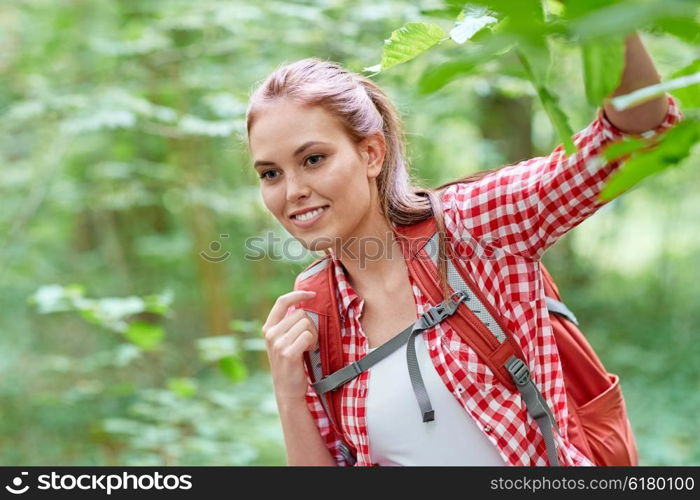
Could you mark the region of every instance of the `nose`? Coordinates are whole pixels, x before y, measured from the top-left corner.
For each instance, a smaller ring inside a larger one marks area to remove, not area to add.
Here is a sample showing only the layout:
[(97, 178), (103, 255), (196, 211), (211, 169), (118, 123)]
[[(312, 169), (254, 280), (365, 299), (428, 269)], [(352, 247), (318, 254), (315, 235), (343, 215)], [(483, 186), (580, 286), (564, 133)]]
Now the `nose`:
[(302, 175), (294, 174), (287, 177), (287, 201), (291, 202), (295, 202), (300, 199), (308, 198), (311, 192), (310, 188)]

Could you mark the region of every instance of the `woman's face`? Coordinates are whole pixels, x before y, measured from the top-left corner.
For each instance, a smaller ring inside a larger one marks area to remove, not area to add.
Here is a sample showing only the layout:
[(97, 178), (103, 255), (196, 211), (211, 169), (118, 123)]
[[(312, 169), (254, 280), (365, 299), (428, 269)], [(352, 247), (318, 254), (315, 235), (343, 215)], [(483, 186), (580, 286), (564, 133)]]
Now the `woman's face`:
[[(332, 115), (319, 106), (308, 107), (286, 99), (281, 99), (260, 107), (249, 134), (249, 141), (255, 169), (260, 179), (261, 194), (266, 207), (281, 223), (288, 232), (310, 250), (316, 251), (331, 247), (335, 248), (347, 238), (357, 233), (360, 226), (376, 207), (377, 196), (375, 179), (380, 171), (384, 156), (384, 142), (382, 134), (375, 134), (355, 144), (345, 132), (340, 122)], [(298, 211), (307, 212), (300, 217)]]

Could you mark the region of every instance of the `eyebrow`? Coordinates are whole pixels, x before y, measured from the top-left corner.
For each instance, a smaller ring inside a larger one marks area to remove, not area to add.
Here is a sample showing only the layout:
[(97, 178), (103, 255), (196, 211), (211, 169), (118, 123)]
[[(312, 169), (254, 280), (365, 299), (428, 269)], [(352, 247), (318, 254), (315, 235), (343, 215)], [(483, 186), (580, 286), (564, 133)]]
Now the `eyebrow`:
[[(329, 144), (322, 141), (308, 141), (303, 144), (298, 148), (297, 148), (293, 154), (295, 157), (308, 148), (314, 145), (321, 144)], [(254, 163), (254, 168), (261, 166), (265, 166), (276, 165), (276, 163), (269, 161), (259, 160)]]

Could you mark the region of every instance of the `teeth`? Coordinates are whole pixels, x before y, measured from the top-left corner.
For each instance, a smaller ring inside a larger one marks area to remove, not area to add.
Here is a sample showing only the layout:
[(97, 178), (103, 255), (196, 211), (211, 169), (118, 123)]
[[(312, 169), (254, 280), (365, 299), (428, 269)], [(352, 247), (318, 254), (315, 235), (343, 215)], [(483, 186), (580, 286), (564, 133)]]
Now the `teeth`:
[(301, 221), (305, 221), (310, 219), (321, 213), (324, 209), (325, 208), (320, 208), (315, 210), (298, 215), (295, 216), (296, 219)]

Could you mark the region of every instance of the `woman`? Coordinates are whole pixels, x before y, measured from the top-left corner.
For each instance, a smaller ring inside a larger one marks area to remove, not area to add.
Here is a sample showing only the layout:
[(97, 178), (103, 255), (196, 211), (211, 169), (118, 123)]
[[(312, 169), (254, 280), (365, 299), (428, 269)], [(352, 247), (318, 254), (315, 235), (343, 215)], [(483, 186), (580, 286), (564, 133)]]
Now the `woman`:
[[(567, 439), (567, 406), (559, 358), (548, 322), (538, 265), (543, 252), (561, 236), (601, 207), (596, 195), (621, 162), (606, 164), (597, 156), (603, 146), (628, 134), (655, 135), (681, 120), (675, 101), (668, 95), (624, 111), (615, 111), (607, 102), (591, 124), (573, 137), (579, 152), (567, 157), (560, 145), (549, 156), (536, 158), (430, 190), (414, 186), (410, 181), (402, 129), (397, 112), (387, 96), (371, 80), (343, 69), (340, 65), (311, 58), (283, 66), (267, 78), (252, 94), (247, 115), (248, 140), (265, 205), (289, 233), (310, 250), (330, 253), (334, 268), (346, 363), (358, 360), (411, 324), (431, 306), (412, 281), (395, 237), (395, 225), (412, 225), (434, 215), (441, 237), (441, 254), (448, 250), (462, 257), (488, 300), (508, 321), (528, 361), (532, 375), (561, 428), (557, 450), (563, 465), (588, 465), (592, 463)], [(441, 418), (427, 424), (411, 418), (402, 410), (415, 402), (398, 351), (343, 386), (343, 437), (335, 434), (311, 385), (302, 358), (318, 342), (316, 327), (300, 305), (314, 294), (297, 290), (278, 297), (263, 327), (289, 465), (348, 465), (338, 449), (342, 439), (356, 450), (357, 465), (542, 465), (547, 463), (537, 426), (523, 416), (519, 395), (497, 387), (490, 371), (450, 327), (439, 324), (423, 333), (418, 350), (428, 392)], [(658, 74), (638, 35), (627, 37), (625, 68), (615, 96), (659, 82)], [(498, 255), (487, 259), (473, 250), (471, 242), (486, 242)], [(444, 285), (445, 258), (439, 258)]]

